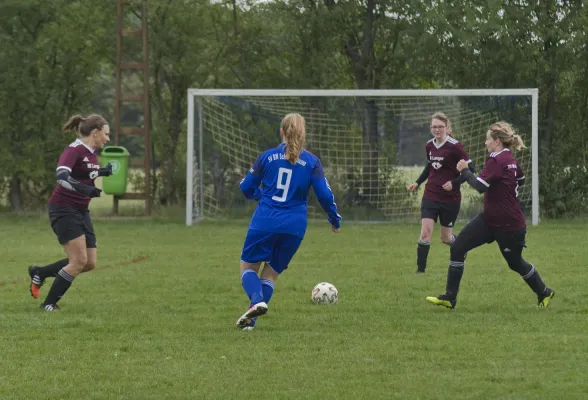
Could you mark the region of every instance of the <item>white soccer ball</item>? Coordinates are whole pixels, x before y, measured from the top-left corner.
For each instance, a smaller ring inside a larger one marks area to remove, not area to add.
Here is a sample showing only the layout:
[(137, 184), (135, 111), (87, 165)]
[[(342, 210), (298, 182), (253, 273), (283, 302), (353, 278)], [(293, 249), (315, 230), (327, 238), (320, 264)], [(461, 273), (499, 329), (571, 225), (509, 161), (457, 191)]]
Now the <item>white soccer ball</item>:
[(313, 289), (311, 296), (312, 302), (315, 304), (333, 304), (337, 303), (338, 299), (338, 291), (335, 286), (327, 282), (318, 283)]

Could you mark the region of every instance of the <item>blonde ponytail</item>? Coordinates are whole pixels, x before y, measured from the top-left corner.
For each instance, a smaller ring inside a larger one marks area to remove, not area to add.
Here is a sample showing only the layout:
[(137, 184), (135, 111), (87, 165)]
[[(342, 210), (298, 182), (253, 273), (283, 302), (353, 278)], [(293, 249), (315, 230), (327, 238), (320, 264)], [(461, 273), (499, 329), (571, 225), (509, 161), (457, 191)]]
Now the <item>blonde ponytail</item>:
[(299, 157), (305, 143), (305, 137), (306, 133), (305, 126), (305, 120), (299, 113), (292, 113), (286, 115), (282, 121), (281, 126), (286, 144), (286, 158), (293, 164), (295, 164)]
[(512, 125), (504, 121), (500, 121), (493, 124), (490, 128), (490, 132), (491, 136), (495, 139), (500, 140), (504, 147), (509, 149), (520, 150), (527, 147), (524, 144), (523, 139), (517, 134), (515, 134), (515, 130)]
[(513, 137), (513, 143), (511, 147), (518, 151), (519, 150), (520, 150), (527, 147), (524, 144), (523, 140), (519, 135), (515, 134)]

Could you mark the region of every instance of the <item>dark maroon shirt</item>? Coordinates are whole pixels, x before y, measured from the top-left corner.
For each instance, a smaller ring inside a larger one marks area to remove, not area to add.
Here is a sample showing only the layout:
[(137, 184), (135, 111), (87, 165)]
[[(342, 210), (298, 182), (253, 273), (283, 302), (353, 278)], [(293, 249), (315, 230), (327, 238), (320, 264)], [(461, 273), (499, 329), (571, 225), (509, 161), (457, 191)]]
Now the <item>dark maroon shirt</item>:
[(462, 144), (452, 137), (448, 136), (446, 140), (441, 144), (437, 144), (435, 139), (429, 140), (425, 147), (428, 162), (431, 166), (423, 197), (435, 201), (445, 203), (459, 203), (461, 199), (460, 185), (453, 185), (452, 191), (446, 191), (441, 187), (448, 181), (452, 181), (460, 175), (456, 168), (458, 162), (462, 159), (468, 162), (471, 161)]
[(518, 230), (526, 227), (525, 218), (517, 198), (518, 197), (519, 181), (525, 178), (522, 170), (512, 153), (509, 149), (504, 149), (499, 152), (491, 153), (477, 179), (488, 188), (484, 196), (484, 218), (486, 223), (491, 227), (503, 230)]
[[(94, 180), (98, 176), (99, 164), (95, 150), (87, 146), (79, 139), (72, 143), (61, 153), (58, 164), (57, 170), (64, 169), (68, 170), (72, 178), (86, 185), (94, 186)], [(54, 190), (50, 199), (49, 203), (53, 205), (73, 207), (82, 210), (87, 210), (90, 202), (90, 197), (81, 193), (72, 191), (58, 185)]]

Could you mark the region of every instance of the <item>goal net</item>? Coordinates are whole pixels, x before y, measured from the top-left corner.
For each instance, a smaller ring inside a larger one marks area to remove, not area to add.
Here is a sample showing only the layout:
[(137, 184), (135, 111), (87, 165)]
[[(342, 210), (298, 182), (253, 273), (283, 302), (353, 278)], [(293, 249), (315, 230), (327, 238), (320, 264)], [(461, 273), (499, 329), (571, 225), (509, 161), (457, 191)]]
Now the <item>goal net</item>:
[[(249, 218), (256, 205), (254, 201), (246, 200), (239, 190), (239, 183), (261, 152), (280, 144), (279, 128), (282, 118), (288, 113), (299, 112), (307, 122), (307, 149), (321, 159), (341, 215), (347, 221), (418, 221), (423, 187), (411, 195), (406, 187), (418, 177), (426, 163), (425, 144), (432, 136), (429, 129), (431, 115), (438, 110), (444, 112), (451, 121), (454, 137), (462, 143), (479, 172), (487, 156), (484, 144), (486, 131), (492, 123), (501, 120), (512, 122), (528, 148), (516, 154), (527, 178), (518, 195), (524, 212), (533, 224), (539, 223), (537, 144), (537, 89), (462, 90), (203, 90), (189, 89), (188, 94), (187, 170), (186, 221), (188, 225), (203, 219)], [(482, 196), (466, 185), (462, 186), (462, 204), (459, 220), (467, 220), (482, 208)], [(309, 218), (326, 218), (312, 194), (309, 199)]]

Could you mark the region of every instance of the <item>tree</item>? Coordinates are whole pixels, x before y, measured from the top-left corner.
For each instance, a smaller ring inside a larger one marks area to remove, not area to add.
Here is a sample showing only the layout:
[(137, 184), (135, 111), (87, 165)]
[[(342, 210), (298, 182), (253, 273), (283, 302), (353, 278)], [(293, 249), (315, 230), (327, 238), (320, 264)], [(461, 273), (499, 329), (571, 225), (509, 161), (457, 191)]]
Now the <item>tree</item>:
[(55, 182), (54, 172), (56, 161), (56, 156), (71, 137), (61, 137), (60, 128), (68, 116), (75, 112), (84, 112), (89, 102), (87, 93), (92, 91), (91, 79), (96, 73), (109, 48), (107, 36), (108, 23), (112, 10), (89, 1), (72, 1), (58, 0), (50, 2), (29, 0), (22, 2), (5, 4), (0, 15), (0, 39), (3, 44), (0, 48), (0, 62), (3, 67), (0, 71), (0, 133), (7, 146), (2, 146), (0, 158), (0, 168), (8, 174), (8, 186), (3, 187), (4, 191), (8, 190), (12, 209), (17, 210), (23, 207), (23, 203), (34, 205), (46, 199)]

